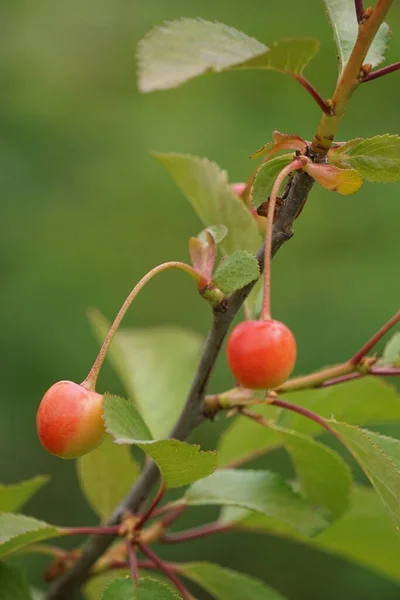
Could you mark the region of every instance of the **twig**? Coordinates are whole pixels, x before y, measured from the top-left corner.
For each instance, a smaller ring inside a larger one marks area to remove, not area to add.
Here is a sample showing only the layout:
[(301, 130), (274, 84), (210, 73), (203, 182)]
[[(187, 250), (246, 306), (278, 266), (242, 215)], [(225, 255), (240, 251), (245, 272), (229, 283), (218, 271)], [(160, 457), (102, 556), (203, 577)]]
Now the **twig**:
[(159, 503), (162, 499), (165, 493), (165, 484), (163, 478), (158, 490), (153, 500), (148, 508), (142, 516), (140, 516), (135, 526), (136, 531), (137, 530), (141, 529), (146, 522), (150, 519)]
[(344, 383), (361, 378), (367, 376), (378, 376), (382, 377), (387, 376), (396, 376), (400, 375), (400, 368), (392, 367), (371, 367), (370, 371), (361, 372), (359, 371), (331, 379), (329, 379), (320, 384), (320, 387), (328, 387), (339, 384)]
[(306, 78), (301, 75), (295, 75), (294, 78), (312, 97), (316, 102), (323, 112), (328, 115), (332, 115), (332, 107), (330, 103), (324, 100), (317, 90), (314, 87)]
[(227, 532), (232, 530), (232, 524), (222, 524), (218, 522), (213, 522), (208, 524), (183, 531), (175, 533), (165, 534), (161, 537), (160, 542), (168, 544), (172, 544), (185, 542), (201, 538), (207, 537), (214, 534)]
[(139, 578), (138, 569), (138, 562), (137, 558), (136, 551), (131, 540), (127, 538), (126, 543), (126, 547), (128, 558), (128, 563), (130, 568), (131, 574), (132, 579), (136, 590), (138, 589), (138, 576)]
[[(225, 336), (234, 318), (255, 284), (252, 283), (236, 292), (228, 299), (225, 307), (214, 310), (213, 322), (207, 337), (200, 362), (191, 386), (185, 406), (170, 436), (181, 440), (186, 439), (204, 419), (203, 402), (208, 382), (221, 348)], [(47, 595), (47, 600), (72, 600), (77, 591), (87, 578), (92, 566), (111, 544), (113, 538), (104, 536), (92, 536), (83, 547), (81, 557), (67, 572), (54, 583)], [(303, 207), (314, 183), (313, 179), (303, 171), (298, 171), (290, 182), (289, 189), (274, 226), (272, 249), (274, 255), (284, 243), (293, 236), (292, 226)], [(150, 463), (145, 469), (128, 495), (115, 510), (110, 519), (108, 524), (112, 526), (119, 523), (122, 516), (127, 512), (136, 513), (142, 502), (158, 479), (159, 473), (155, 463)], [(257, 255), (261, 271), (263, 266), (264, 247), (262, 246)]]
[(62, 531), (64, 535), (109, 535), (114, 536), (118, 534), (119, 529), (118, 525), (110, 525), (112, 526), (85, 527), (63, 528)]
[(350, 360), (350, 364), (355, 365), (359, 364), (360, 362), (381, 339), (390, 329), (400, 322), (400, 310), (394, 315), (372, 336)]
[(363, 20), (365, 9), (364, 10), (363, 0), (355, 0), (355, 7), (357, 19), (358, 23), (360, 24)]
[(165, 563), (147, 546), (140, 544), (139, 546), (141, 551), (155, 564), (158, 568), (173, 584), (176, 588), (180, 594), (183, 600), (190, 600), (191, 596), (187, 589), (173, 571), (169, 567), (166, 563)]
[(365, 76), (361, 79), (361, 83), (368, 82), (386, 75), (396, 71), (400, 69), (400, 62), (397, 62), (382, 68), (369, 73), (369, 74)]

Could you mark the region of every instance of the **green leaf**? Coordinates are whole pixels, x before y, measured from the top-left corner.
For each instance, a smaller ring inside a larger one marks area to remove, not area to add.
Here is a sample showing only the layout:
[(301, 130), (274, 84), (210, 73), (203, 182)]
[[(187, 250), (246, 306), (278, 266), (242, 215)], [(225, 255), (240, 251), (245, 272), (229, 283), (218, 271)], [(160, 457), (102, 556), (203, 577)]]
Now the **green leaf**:
[(207, 227), (217, 223), (225, 225), (229, 231), (227, 237), (221, 242), (220, 246), (224, 253), (229, 254), (239, 250), (247, 250), (255, 254), (261, 242), (256, 222), (249, 210), (241, 199), (234, 193), (229, 184), (227, 173), (215, 163), (195, 156), (178, 154), (158, 154), (154, 156), (163, 164), (190, 203), (203, 224)]
[(28, 583), (22, 570), (16, 567), (7, 565), (0, 562), (0, 587), (1, 595), (0, 593), (1, 600), (32, 600), (32, 596), (29, 588)]
[(383, 352), (382, 358), (378, 361), (380, 366), (400, 366), (400, 331), (394, 334), (386, 345)]
[[(358, 26), (355, 9), (354, 0), (324, 0), (327, 15), (332, 27), (338, 54), (339, 66), (339, 72), (342, 73), (344, 68), (347, 63), (356, 41), (358, 33)], [(385, 23), (381, 25), (364, 61), (365, 64), (370, 64), (374, 67), (383, 62), (390, 34), (389, 26)]]
[(115, 444), (110, 436), (106, 436), (100, 446), (93, 451), (79, 458), (76, 463), (79, 482), (87, 500), (103, 522), (107, 519), (121, 499), (126, 495), (139, 474), (140, 470), (139, 466), (132, 456), (127, 446)]
[[(381, 379), (370, 376), (343, 384), (325, 388), (299, 391), (283, 395), (291, 402), (309, 409), (329, 419), (333, 417), (337, 420), (355, 424), (394, 422), (400, 421), (400, 398), (393, 386)], [(316, 434), (321, 433), (322, 429), (318, 424), (288, 411), (282, 411), (279, 421), (280, 426), (292, 429), (301, 432)]]
[(8, 513), (0, 513), (0, 558), (12, 553), (22, 548), (27, 545), (35, 542), (53, 537), (64, 535), (63, 530), (42, 521), (24, 515)]
[(145, 452), (155, 461), (163, 476), (167, 487), (179, 487), (193, 482), (212, 473), (217, 468), (218, 454), (212, 451), (208, 452), (201, 451), (199, 445), (193, 445), (173, 439), (157, 440), (152, 440), (151, 435), (145, 423), (134, 405), (129, 400), (105, 394), (103, 402), (103, 412), (107, 431), (116, 439), (117, 443), (135, 444)]
[(215, 564), (206, 562), (194, 562), (192, 563), (184, 563), (179, 565), (179, 572), (206, 590), (214, 598), (220, 600), (243, 600), (247, 599), (256, 600), (283, 600), (283, 596), (265, 584), (261, 580), (227, 569)]
[[(117, 332), (111, 346), (109, 357), (114, 368), (121, 380), (128, 396), (134, 401), (150, 429), (153, 436), (158, 438), (165, 437), (173, 427), (181, 412), (191, 385), (192, 379), (198, 364), (204, 339), (196, 332), (173, 326), (165, 326), (145, 329), (123, 329)], [(102, 342), (109, 328), (109, 323), (99, 311), (91, 311), (90, 319), (98, 338)]]
[(49, 481), (49, 476), (36, 476), (30, 479), (14, 484), (4, 485), (6, 484), (0, 484), (0, 512), (15, 512), (24, 504), (44, 485)]
[(307, 163), (304, 167), (304, 170), (322, 186), (328, 190), (334, 191), (342, 195), (349, 195), (358, 191), (364, 182), (359, 172), (353, 169), (342, 169), (330, 164)]
[(396, 135), (385, 134), (365, 139), (359, 138), (352, 140), (338, 147), (331, 149), (328, 154), (328, 159), (332, 163), (351, 167), (360, 173), (362, 177), (371, 182), (394, 182), (400, 180), (400, 136)]
[(330, 420), (329, 425), (334, 430), (365, 472), (394, 522), (397, 531), (400, 535), (400, 506), (399, 502), (400, 494), (400, 441), (389, 437), (385, 436), (345, 423)]
[(87, 580), (83, 589), (83, 595), (86, 600), (99, 600), (102, 596), (104, 589), (117, 579), (120, 579), (126, 575), (128, 576), (131, 573), (128, 566), (126, 570), (122, 569), (107, 571), (91, 577)]
[(165, 23), (152, 29), (139, 43), (137, 56), (140, 91), (144, 93), (153, 91), (173, 88), (194, 77), (211, 72), (219, 72), (232, 69), (255, 69), (278, 70), (295, 76), (300, 74), (319, 49), (319, 41), (312, 38), (297, 38), (281, 40), (273, 43), (270, 48), (241, 32), (224, 24), (197, 19), (186, 18)]
[(275, 180), (279, 174), (293, 159), (293, 154), (286, 154), (274, 158), (262, 164), (257, 171), (252, 190), (252, 202), (257, 209), (260, 205), (268, 200)]
[(138, 584), (139, 584), (137, 593), (132, 579), (129, 577), (124, 579), (118, 579), (111, 583), (104, 591), (101, 600), (179, 600), (177, 593), (168, 585), (159, 581), (148, 578), (140, 578)]
[(280, 71), (295, 76), (301, 75), (303, 71), (310, 61), (317, 54), (320, 44), (318, 39), (302, 37), (296, 38), (284, 39), (274, 42), (266, 52), (240, 64), (235, 68), (242, 69), (258, 69), (273, 70)]
[(224, 293), (229, 294), (245, 286), (256, 279), (260, 276), (260, 271), (258, 261), (254, 255), (247, 251), (239, 251), (223, 259), (216, 270), (213, 277), (213, 281), (217, 287), (221, 289)]
[[(218, 448), (220, 467), (235, 466), (256, 458), (260, 455), (264, 454), (265, 449), (271, 450), (282, 445), (282, 439), (278, 432), (272, 428), (259, 427), (261, 426), (253, 420), (238, 416), (232, 423), (223, 433), (220, 438)], [(278, 408), (271, 406), (258, 406), (252, 408), (253, 412), (260, 414), (270, 420), (274, 419), (279, 412)]]
[(237, 30), (221, 23), (215, 23), (199, 19), (180, 19), (155, 27), (139, 42), (137, 59), (139, 75), (139, 89), (143, 92), (172, 88), (194, 77), (210, 71), (219, 72), (241, 63), (255, 56), (265, 53), (267, 49), (265, 45)]
[(352, 480), (350, 468), (338, 453), (309, 437), (296, 432), (277, 428), (283, 439), (285, 448), (288, 452), (293, 462), (300, 485), (300, 490), (310, 504), (327, 508), (335, 520), (342, 515), (348, 507), (351, 484)]
[[(382, 379), (374, 377), (366, 377), (355, 381), (331, 387), (293, 392), (283, 395), (291, 402), (309, 409), (327, 418), (334, 418), (357, 424), (392, 422), (400, 421), (400, 399), (394, 388)], [(323, 432), (322, 428), (315, 423), (299, 415), (269, 406), (263, 406), (252, 409), (268, 418), (271, 422), (271, 427), (265, 429), (249, 419), (236, 418), (221, 436), (218, 448), (221, 466), (230, 466), (244, 463), (282, 446), (282, 439), (274, 427), (276, 423), (280, 426), (289, 429), (314, 435)]]
[(269, 471), (233, 470), (226, 469), (215, 473), (207, 478), (193, 484), (186, 492), (185, 501), (188, 505), (213, 505), (232, 506), (249, 509), (263, 514), (301, 532), (305, 535), (313, 535), (327, 527), (328, 523), (319, 511), (312, 507), (298, 494), (294, 491), (282, 477)]
[[(224, 508), (221, 517), (221, 522), (225, 523), (235, 520), (235, 525), (240, 529), (282, 536), (298, 543), (314, 547), (327, 553), (341, 556), (357, 564), (368, 567), (384, 575), (400, 581), (400, 572), (398, 566), (398, 558), (400, 554), (400, 540), (393, 527), (377, 495), (372, 489), (361, 486), (354, 486), (351, 491), (349, 509), (328, 528), (313, 538), (308, 538), (292, 530), (285, 529), (274, 521), (260, 514), (230, 508)], [(236, 515), (232, 512), (236, 510)]]

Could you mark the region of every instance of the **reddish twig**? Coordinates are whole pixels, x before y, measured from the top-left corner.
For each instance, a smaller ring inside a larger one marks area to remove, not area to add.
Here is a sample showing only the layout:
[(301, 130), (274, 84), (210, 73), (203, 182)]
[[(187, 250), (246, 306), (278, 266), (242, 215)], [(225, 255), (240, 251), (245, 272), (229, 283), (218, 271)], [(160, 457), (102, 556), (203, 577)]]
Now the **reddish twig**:
[(176, 588), (181, 596), (183, 600), (190, 600), (191, 596), (187, 589), (173, 571), (168, 564), (161, 560), (147, 545), (139, 544), (140, 549), (154, 564), (173, 584)]
[(178, 519), (185, 510), (186, 510), (187, 506), (182, 504), (175, 509), (170, 512), (164, 517), (161, 519), (161, 523), (164, 529), (168, 527)]
[(305, 408), (277, 398), (275, 399), (268, 398), (269, 404), (274, 405), (287, 410), (294, 412), (308, 419), (313, 421), (322, 427), (337, 438), (340, 439), (338, 435), (330, 426), (326, 419), (319, 415)]
[(369, 74), (365, 76), (361, 79), (361, 83), (368, 82), (394, 72), (400, 69), (400, 62), (397, 62), (382, 68), (369, 73)]
[(390, 329), (400, 322), (400, 310), (395, 314), (372, 336), (350, 360), (349, 363), (353, 365), (357, 365), (384, 336)]
[(332, 115), (332, 107), (330, 103), (324, 100), (320, 94), (308, 80), (301, 75), (293, 75), (294, 79), (309, 93), (316, 102), (323, 112), (328, 115)]
[(355, 0), (355, 8), (358, 24), (362, 23), (364, 16), (365, 11), (363, 3), (363, 0)]
[(400, 375), (400, 368), (392, 367), (372, 367), (369, 371), (363, 372), (357, 372), (349, 373), (345, 375), (327, 380), (320, 384), (320, 387), (328, 387), (339, 384), (358, 379), (369, 375), (382, 377), (387, 376), (396, 376)]
[(184, 542), (202, 538), (214, 534), (227, 532), (232, 530), (232, 526), (229, 524), (222, 524), (217, 522), (213, 522), (208, 524), (183, 531), (169, 534), (164, 534), (161, 538), (161, 543), (171, 544)]
[(146, 522), (150, 519), (159, 503), (162, 499), (165, 493), (165, 484), (162, 478), (160, 485), (156, 494), (154, 498), (148, 508), (141, 517), (140, 516), (135, 526), (135, 530), (140, 530)]
[(138, 580), (139, 576), (138, 571), (138, 562), (137, 558), (136, 551), (131, 540), (127, 539), (126, 542), (126, 547), (128, 558), (128, 563), (130, 568), (131, 574), (132, 579), (136, 590), (138, 589)]

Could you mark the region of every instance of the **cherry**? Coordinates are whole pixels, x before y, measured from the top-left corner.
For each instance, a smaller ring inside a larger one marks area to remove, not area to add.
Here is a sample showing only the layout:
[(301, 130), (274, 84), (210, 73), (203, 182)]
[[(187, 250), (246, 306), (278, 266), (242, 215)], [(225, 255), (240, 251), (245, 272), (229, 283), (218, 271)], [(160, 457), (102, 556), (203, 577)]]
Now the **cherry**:
[(91, 451), (99, 445), (105, 434), (104, 422), (102, 416), (102, 395), (83, 386), (70, 381), (60, 381), (49, 388), (42, 399), (36, 417), (37, 432), (41, 443), (46, 450), (62, 458), (75, 458)]
[(251, 389), (270, 389), (276, 387), (286, 381), (294, 367), (296, 359), (296, 341), (291, 331), (282, 322), (272, 319), (250, 320), (242, 322), (236, 326), (230, 335), (227, 345), (227, 356), (229, 365), (235, 379), (241, 386)]

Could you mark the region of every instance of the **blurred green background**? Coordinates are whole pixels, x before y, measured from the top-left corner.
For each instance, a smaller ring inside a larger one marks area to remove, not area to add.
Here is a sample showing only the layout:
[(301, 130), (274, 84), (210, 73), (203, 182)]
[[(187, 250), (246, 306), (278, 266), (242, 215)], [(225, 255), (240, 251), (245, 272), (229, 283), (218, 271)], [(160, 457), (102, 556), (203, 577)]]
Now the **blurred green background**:
[[(238, 72), (200, 78), (172, 91), (140, 96), (135, 81), (134, 47), (142, 35), (156, 23), (184, 15), (226, 22), (267, 43), (279, 38), (300, 35), (320, 37), (323, 48), (306, 73), (326, 98), (332, 91), (336, 73), (335, 53), (321, 4), (316, 0), (254, 0), (223, 2), (212, 0), (85, 0), (1, 0), (1, 109), (0, 172), (2, 196), (0, 215), (1, 422), (0, 480), (11, 483), (38, 473), (51, 473), (52, 481), (27, 507), (26, 512), (65, 525), (96, 523), (77, 485), (73, 462), (64, 462), (43, 452), (35, 433), (35, 413), (43, 392), (57, 379), (83, 380), (97, 348), (86, 318), (87, 306), (95, 305), (111, 318), (134, 283), (152, 266), (169, 259), (187, 260), (187, 238), (200, 230), (202, 226), (163, 168), (149, 154), (150, 150), (187, 152), (212, 158), (229, 171), (232, 182), (244, 180), (254, 166), (247, 157), (270, 138), (274, 129), (312, 138), (319, 117), (318, 108), (295, 82), (282, 74), (269, 72)], [(297, 336), (299, 348), (298, 373), (343, 359), (392, 314), (397, 305), (399, 288), (398, 261), (399, 185), (365, 185), (357, 196), (343, 197), (315, 188), (296, 228), (295, 238), (277, 255), (273, 271), (273, 315), (288, 324)], [(222, 537), (164, 550), (164, 557), (209, 559), (260, 576), (293, 600), (332, 600), (338, 598), (395, 600), (400, 592), (397, 585), (352, 564), (272, 538), (245, 535)], [(208, 307), (199, 300), (190, 281), (177, 272), (161, 275), (136, 302), (125, 323), (141, 327), (171, 322), (206, 333), (210, 318)], [(363, 86), (357, 93), (340, 132), (340, 139), (399, 131), (400, 76), (393, 76)], [(227, 388), (231, 382), (223, 355), (212, 380), (214, 390)], [(223, 423), (205, 427), (195, 437), (207, 446), (213, 446)], [(122, 391), (108, 364), (101, 379), (101, 388)], [(262, 462), (286, 472), (290, 467), (278, 452)], [(393, 36), (387, 59), (397, 61), (400, 55), (400, 31)], [(33, 581), (39, 582), (43, 559), (25, 562)], [(393, 7), (389, 21), (394, 30), (400, 29), (400, 5)], [(207, 511), (195, 511), (185, 522), (198, 522)]]

